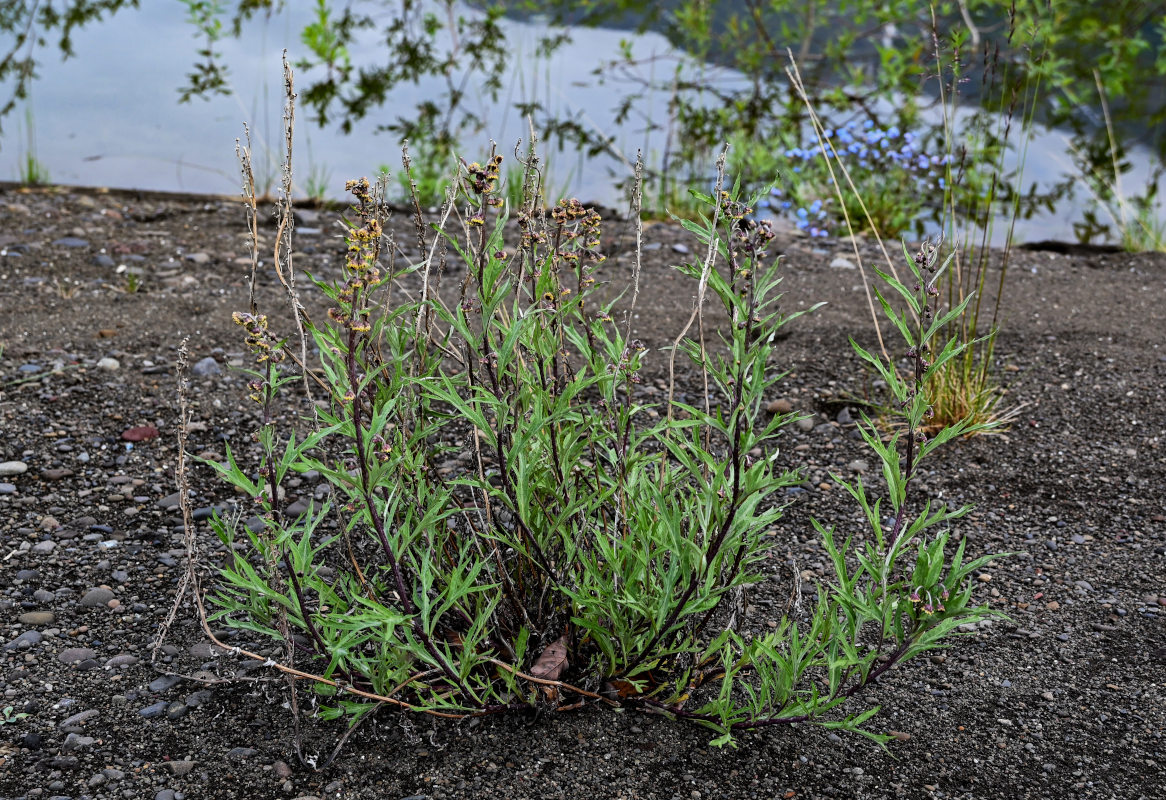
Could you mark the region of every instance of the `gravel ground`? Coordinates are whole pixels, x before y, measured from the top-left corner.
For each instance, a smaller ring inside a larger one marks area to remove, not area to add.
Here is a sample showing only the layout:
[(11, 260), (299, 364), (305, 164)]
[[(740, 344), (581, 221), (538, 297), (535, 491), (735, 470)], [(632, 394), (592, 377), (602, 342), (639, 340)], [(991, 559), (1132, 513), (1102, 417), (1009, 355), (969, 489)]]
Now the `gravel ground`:
[[(195, 367), (192, 450), (220, 457), (227, 442), (244, 450), (255, 418), (245, 404), (242, 343), (229, 314), (246, 307), (245, 231), (240, 203), (221, 199), (6, 189), (0, 191), (0, 683), (11, 717), (0, 720), (0, 797), (141, 798), (772, 798), (776, 797), (1165, 798), (1166, 646), (1166, 449), (1166, 256), (1022, 249), (1012, 253), (996, 357), (1017, 420), (1007, 434), (956, 443), (933, 462), (924, 482), (931, 497), (978, 506), (956, 529), (972, 556), (1014, 550), (978, 576), (978, 597), (1012, 618), (981, 627), (946, 650), (895, 670), (864, 698), (883, 707), (874, 725), (897, 736), (889, 750), (807, 726), (744, 736), (737, 749), (713, 750), (706, 730), (652, 716), (594, 708), (536, 719), (506, 716), (453, 724), (387, 713), (358, 730), (334, 764), (317, 773), (296, 760), (285, 686), (254, 663), (211, 651), (186, 604), (156, 664), (148, 653), (186, 567), (175, 487), (177, 345), (189, 335)], [(815, 417), (787, 433), (786, 458), (808, 467), (809, 479), (778, 528), (783, 551), (809, 585), (822, 577), (827, 561), (808, 522), (811, 516), (854, 531), (857, 509), (830, 483), (829, 470), (864, 472), (877, 466), (856, 440), (853, 419), (868, 379), (849, 350), (848, 336), (874, 346), (865, 297), (849, 245), (788, 238), (778, 240), (787, 255), (788, 308), (826, 299), (826, 308), (793, 324), (776, 357), (791, 373), (775, 397)], [(691, 307), (691, 287), (668, 268), (697, 245), (675, 225), (648, 226), (636, 333), (653, 349), (673, 338)], [(298, 217), (298, 269), (333, 275), (343, 260), (332, 213), (304, 210)], [(782, 609), (790, 575), (775, 561), (772, 579), (750, 598), (752, 620), (761, 626)], [(193, 477), (199, 526), (213, 507), (228, 508), (232, 494), (199, 471)], [(607, 279), (620, 280), (630, 270), (628, 231), (609, 224)], [(327, 752), (341, 728), (312, 719), (305, 726), (306, 752)], [(286, 307), (272, 275), (263, 274), (259, 299), (268, 310)], [(305, 502), (322, 490), (307, 479), (290, 488)]]

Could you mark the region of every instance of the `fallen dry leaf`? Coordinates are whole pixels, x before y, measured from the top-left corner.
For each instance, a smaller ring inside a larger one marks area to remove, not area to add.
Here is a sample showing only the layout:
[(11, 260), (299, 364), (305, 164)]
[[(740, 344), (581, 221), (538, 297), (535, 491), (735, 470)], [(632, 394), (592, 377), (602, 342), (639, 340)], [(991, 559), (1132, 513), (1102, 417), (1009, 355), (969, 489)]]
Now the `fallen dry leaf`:
[(530, 674), (534, 677), (546, 680), (558, 680), (568, 664), (567, 653), (567, 636), (564, 635), (544, 649), (531, 667)]

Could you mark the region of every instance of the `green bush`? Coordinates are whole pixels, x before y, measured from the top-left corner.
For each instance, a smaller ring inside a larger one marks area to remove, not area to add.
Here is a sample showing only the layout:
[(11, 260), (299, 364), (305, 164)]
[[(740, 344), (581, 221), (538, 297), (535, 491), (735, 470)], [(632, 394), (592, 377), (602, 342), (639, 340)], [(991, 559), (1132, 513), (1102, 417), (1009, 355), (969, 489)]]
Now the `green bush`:
[[(692, 403), (637, 391), (648, 350), (616, 322), (617, 306), (597, 283), (601, 217), (572, 199), (543, 212), (531, 196), (511, 227), (497, 193), (501, 155), (464, 167), (455, 178), (464, 209), (459, 235), (438, 229), (465, 265), (459, 295), (442, 301), (427, 261), (393, 275), (382, 271), (378, 193), (364, 180), (348, 183), (355, 200), (343, 280), (316, 284), (332, 303), (327, 320), (307, 327), (322, 359), (317, 372), (328, 392), (311, 432), (302, 437), (277, 430), (275, 405), (297, 374), (264, 316), (238, 313), (255, 357), (251, 397), (264, 409), (259, 470), (250, 476), (229, 451), (226, 464), (206, 462), (261, 508), (263, 526), (238, 527), (219, 517), (212, 524), (229, 553), (212, 596), (213, 621), (282, 643), (293, 657), (276, 666), (310, 680), (329, 718), (345, 717), (353, 726), (383, 704), (450, 717), (601, 703), (661, 712), (709, 726), (723, 745), (745, 730), (806, 721), (888, 740), (868, 725), (875, 710), (847, 703), (893, 666), (941, 644), (960, 625), (993, 613), (970, 603), (970, 574), (993, 556), (967, 561), (940, 526), (965, 513), (915, 499), (908, 491), (920, 460), (967, 425), (954, 426), (927, 442), (920, 438), (930, 371), (961, 349), (951, 342), (927, 365), (928, 344), (944, 320), (926, 309), (934, 258), (925, 253), (914, 268), (922, 286), (915, 294), (897, 285), (922, 320), (915, 332), (896, 314), (916, 368), (909, 381), (863, 350), (900, 399), (905, 432), (885, 442), (868, 422), (863, 436), (882, 459), (888, 497), (872, 502), (862, 484), (843, 484), (864, 508), (871, 530), (858, 548), (818, 525), (837, 571), (833, 585), (820, 587), (810, 609), (788, 609), (774, 630), (751, 631), (736, 609), (741, 590), (764, 580), (784, 488), (800, 482), (799, 474), (774, 468), (779, 434), (794, 414), (765, 417), (763, 401), (781, 377), (772, 366), (776, 332), (794, 316), (777, 311), (780, 265), (767, 254), (774, 233), (733, 190), (702, 197), (707, 215), (683, 223), (707, 248), (707, 259), (678, 266), (723, 322), (717, 349), (683, 332), (669, 358), (687, 357), (706, 390)], [(316, 470), (331, 487), (330, 500), (290, 515), (279, 490), (290, 475)], [(392, 282), (418, 270), (422, 293), (405, 303), (387, 295)], [(629, 281), (633, 306), (639, 267)]]

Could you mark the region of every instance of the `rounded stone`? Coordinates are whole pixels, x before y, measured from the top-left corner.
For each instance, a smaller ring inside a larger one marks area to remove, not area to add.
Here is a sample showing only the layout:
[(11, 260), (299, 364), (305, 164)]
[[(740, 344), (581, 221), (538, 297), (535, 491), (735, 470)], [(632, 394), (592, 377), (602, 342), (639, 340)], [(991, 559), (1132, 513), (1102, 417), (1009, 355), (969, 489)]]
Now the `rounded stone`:
[(114, 593), (108, 589), (99, 587), (90, 589), (80, 600), (80, 605), (88, 607), (96, 607), (105, 606), (110, 600), (114, 599)]
[(9, 461), (0, 463), (0, 477), (5, 477), (17, 475), (25, 473), (28, 469), (28, 465), (21, 461)]
[(58, 656), (59, 661), (66, 664), (72, 664), (82, 662), (88, 659), (92, 659), (96, 654), (93, 649), (82, 647), (74, 647), (63, 650)]
[(771, 414), (786, 414), (793, 411), (793, 406), (790, 400), (783, 398), (772, 401), (766, 405), (766, 410)]
[(220, 374), (222, 370), (218, 362), (212, 357), (208, 356), (195, 363), (191, 368), (191, 373), (196, 376), (205, 377)]

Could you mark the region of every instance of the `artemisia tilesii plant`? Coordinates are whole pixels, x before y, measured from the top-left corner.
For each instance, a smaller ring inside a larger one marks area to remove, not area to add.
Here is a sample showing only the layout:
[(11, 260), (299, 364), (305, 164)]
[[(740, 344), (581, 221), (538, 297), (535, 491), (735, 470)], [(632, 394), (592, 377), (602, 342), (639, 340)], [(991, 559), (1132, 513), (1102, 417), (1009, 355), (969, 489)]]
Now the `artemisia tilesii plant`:
[[(688, 337), (677, 342), (708, 388), (706, 402), (652, 401), (638, 387), (649, 350), (618, 323), (620, 308), (600, 284), (602, 218), (574, 199), (545, 208), (536, 193), (528, 193), (512, 224), (498, 185), (502, 157), (492, 153), (484, 163), (464, 164), (457, 177), (459, 231), (437, 228), (465, 267), (460, 289), (443, 299), (432, 290), (431, 261), (391, 272), (384, 265), (378, 193), (364, 179), (347, 185), (355, 200), (342, 279), (317, 284), (332, 303), (326, 319), (308, 328), (320, 355), (319, 375), (329, 394), (315, 431), (303, 439), (277, 433), (274, 403), (292, 378), (263, 317), (239, 315), (257, 360), (251, 397), (264, 407), (259, 470), (250, 478), (230, 453), (218, 474), (256, 501), (264, 525), (257, 531), (213, 521), (228, 553), (213, 600), (215, 621), (282, 643), (292, 656), (277, 666), (307, 680), (323, 698), (323, 714), (357, 723), (382, 704), (449, 717), (597, 704), (637, 707), (703, 723), (723, 745), (752, 728), (809, 721), (886, 740), (868, 724), (874, 711), (847, 703), (895, 664), (940, 644), (957, 626), (991, 613), (969, 605), (969, 574), (989, 558), (964, 562), (962, 543), (948, 559), (948, 534), (931, 532), (964, 512), (918, 502), (908, 492), (920, 460), (966, 425), (924, 441), (915, 438), (928, 408), (926, 385), (936, 366), (959, 350), (951, 343), (933, 357), (928, 347), (942, 319), (930, 306), (929, 255), (918, 264), (919, 291), (896, 286), (925, 322), (917, 332), (894, 314), (912, 351), (915, 380), (902, 382), (894, 369), (864, 352), (900, 398), (909, 433), (885, 443), (872, 425), (863, 434), (882, 459), (894, 523), (888, 531), (861, 483), (847, 487), (866, 511), (872, 530), (856, 551), (820, 527), (838, 573), (807, 612), (790, 611), (771, 632), (750, 634), (734, 608), (741, 589), (762, 582), (784, 488), (800, 481), (800, 474), (775, 468), (779, 433), (794, 415), (765, 416), (762, 403), (780, 377), (772, 364), (777, 331), (795, 315), (778, 311), (780, 264), (769, 252), (774, 232), (733, 189), (701, 197), (707, 214), (683, 224), (708, 247), (708, 258), (677, 267), (728, 319), (716, 350)], [(280, 501), (287, 476), (316, 470), (332, 488), (328, 499), (295, 516)], [(389, 285), (410, 278), (422, 294), (398, 305), (387, 301)]]

